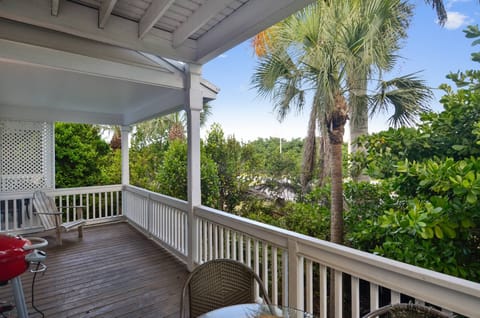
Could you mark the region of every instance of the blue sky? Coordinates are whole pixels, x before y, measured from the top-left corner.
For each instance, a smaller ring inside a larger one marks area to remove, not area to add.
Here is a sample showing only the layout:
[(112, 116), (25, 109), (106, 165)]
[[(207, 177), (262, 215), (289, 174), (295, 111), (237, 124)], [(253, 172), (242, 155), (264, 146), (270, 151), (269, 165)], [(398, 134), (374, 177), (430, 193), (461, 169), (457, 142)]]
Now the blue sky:
[[(280, 124), (272, 110), (273, 106), (270, 101), (257, 96), (257, 92), (249, 84), (257, 62), (249, 42), (245, 42), (230, 50), (203, 66), (203, 77), (210, 81), (220, 88), (217, 100), (211, 103), (212, 107), (212, 115), (208, 121), (204, 133), (212, 123), (220, 123), (226, 135), (233, 135), (239, 140), (247, 141), (261, 137), (266, 138), (271, 136), (288, 139), (305, 136), (308, 119), (308, 106), (303, 113), (292, 113)], [(416, 6), (413, 19), (408, 32), (408, 38), (404, 41), (402, 50), (398, 53), (402, 57), (390, 77), (421, 71), (420, 75), (430, 87), (436, 88), (443, 83), (450, 83), (445, 77), (449, 72), (479, 67), (470, 60), (470, 54), (475, 51), (480, 51), (480, 47), (471, 47), (471, 40), (466, 39), (462, 31), (468, 24), (478, 24), (480, 19), (480, 3), (476, 0), (444, 0), (448, 13), (449, 19), (443, 28), (436, 23), (436, 16), (434, 10), (422, 0), (412, 2)], [(385, 114), (380, 114), (370, 120), (370, 131), (375, 132), (387, 128)], [(439, 111), (443, 108), (438, 101), (443, 94), (440, 90), (434, 89), (435, 97), (431, 104), (432, 109)]]

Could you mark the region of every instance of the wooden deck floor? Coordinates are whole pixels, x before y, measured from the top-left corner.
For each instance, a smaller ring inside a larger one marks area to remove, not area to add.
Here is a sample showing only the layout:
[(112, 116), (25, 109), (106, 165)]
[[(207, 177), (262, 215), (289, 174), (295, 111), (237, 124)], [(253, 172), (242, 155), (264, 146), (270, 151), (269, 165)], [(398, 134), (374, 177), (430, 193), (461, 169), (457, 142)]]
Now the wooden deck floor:
[[(35, 305), (44, 313), (45, 317), (179, 317), (180, 297), (181, 289), (188, 273), (185, 266), (175, 258), (160, 248), (126, 223), (119, 223), (84, 229), (84, 239), (79, 241), (75, 232), (66, 234), (62, 247), (55, 246), (53, 238), (46, 250), (48, 268), (44, 275), (38, 275), (35, 286)], [(33, 275), (29, 272), (21, 275), (29, 312), (34, 313), (31, 303), (31, 286)], [(0, 301), (7, 300), (13, 301), (10, 284), (0, 287)], [(38, 313), (30, 317), (41, 317)], [(8, 317), (16, 317), (15, 312)]]

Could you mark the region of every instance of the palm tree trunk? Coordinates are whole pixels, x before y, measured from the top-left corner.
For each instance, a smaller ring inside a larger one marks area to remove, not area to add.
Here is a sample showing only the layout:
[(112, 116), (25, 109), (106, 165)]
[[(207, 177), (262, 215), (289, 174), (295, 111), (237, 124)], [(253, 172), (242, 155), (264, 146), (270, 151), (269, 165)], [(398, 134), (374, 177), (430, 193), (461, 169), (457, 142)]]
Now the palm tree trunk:
[[(350, 117), (349, 126), (350, 130), (349, 153), (352, 154), (358, 152), (365, 152), (364, 147), (359, 147), (356, 143), (358, 136), (368, 135), (368, 101), (366, 96), (367, 84), (367, 75), (359, 77), (353, 81), (354, 83), (350, 83), (350, 87), (356, 87), (352, 91), (349, 97), (349, 111)], [(356, 181), (369, 181), (369, 177), (361, 172), (358, 174), (352, 174), (351, 177)]]
[[(340, 93), (335, 98), (335, 108), (331, 114), (327, 117), (328, 134), (331, 153), (331, 221), (330, 236), (330, 241), (339, 244), (343, 244), (343, 190), (342, 151), (343, 139), (346, 121), (348, 120), (348, 111), (345, 99)], [(335, 296), (335, 285), (339, 283), (335, 279), (334, 269), (331, 269), (330, 276), (330, 317), (336, 317), (336, 310), (342, 310), (342, 308), (335, 308), (334, 298)]]
[(331, 236), (330, 241), (336, 243), (343, 244), (343, 189), (342, 152), (342, 143), (336, 143), (331, 145), (332, 162), (331, 169), (331, 201)]
[(302, 192), (305, 193), (307, 189), (308, 184), (312, 179), (315, 162), (316, 152), (316, 135), (315, 137), (317, 115), (316, 106), (314, 102), (310, 115), (307, 134), (304, 145), (303, 152), (302, 172), (301, 179)]
[(368, 134), (368, 102), (366, 96), (366, 86), (367, 84), (365, 75), (365, 79), (355, 81), (356, 89), (350, 94), (349, 99), (349, 109), (350, 119), (349, 123), (350, 133), (350, 154), (358, 150), (357, 146), (355, 144), (356, 139), (360, 136)]
[(320, 187), (326, 186), (328, 179), (331, 175), (330, 162), (331, 162), (330, 157), (330, 150), (328, 138), (328, 133), (323, 124), (321, 134), (319, 141), (319, 177), (318, 183)]
[(331, 192), (331, 226), (330, 241), (335, 243), (342, 244), (343, 242), (343, 192), (342, 149), (345, 126), (346, 122), (348, 119), (348, 113), (345, 99), (340, 93), (335, 98), (335, 108), (327, 119), (328, 132), (331, 154), (331, 181), (332, 185)]

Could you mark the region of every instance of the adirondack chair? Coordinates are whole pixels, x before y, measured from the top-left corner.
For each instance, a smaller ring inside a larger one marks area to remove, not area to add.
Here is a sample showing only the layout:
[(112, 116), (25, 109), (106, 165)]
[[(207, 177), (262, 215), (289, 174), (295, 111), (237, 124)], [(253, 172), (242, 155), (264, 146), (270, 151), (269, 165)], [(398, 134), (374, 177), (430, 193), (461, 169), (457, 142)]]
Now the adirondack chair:
[(45, 192), (39, 190), (34, 192), (33, 199), (33, 204), (35, 208), (35, 214), (39, 216), (42, 224), (46, 231), (50, 231), (55, 230), (56, 234), (56, 241), (58, 245), (62, 245), (62, 239), (61, 235), (62, 231), (68, 232), (69, 230), (78, 229), (78, 237), (83, 238), (83, 225), (87, 222), (83, 217), (83, 207), (77, 206), (73, 206), (67, 207), (76, 209), (76, 220), (68, 222), (62, 222), (62, 212), (57, 209), (54, 198), (47, 196)]

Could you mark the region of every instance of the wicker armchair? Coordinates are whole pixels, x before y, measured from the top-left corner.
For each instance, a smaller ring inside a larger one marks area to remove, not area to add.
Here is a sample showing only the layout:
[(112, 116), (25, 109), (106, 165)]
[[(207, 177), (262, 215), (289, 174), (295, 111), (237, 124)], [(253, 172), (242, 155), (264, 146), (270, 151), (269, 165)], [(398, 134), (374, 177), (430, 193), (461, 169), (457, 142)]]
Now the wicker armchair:
[[(218, 308), (239, 304), (250, 303), (255, 303), (254, 284), (256, 281), (259, 286), (261, 295), (270, 309), (271, 303), (263, 283), (259, 276), (250, 268), (239, 262), (227, 259), (216, 259), (202, 264), (189, 274), (183, 288), (181, 302), (181, 309), (180, 318), (188, 317), (193, 318)], [(187, 307), (189, 315), (186, 315)]]
[(373, 311), (362, 317), (365, 318), (374, 318), (378, 317), (387, 318), (450, 318), (447, 314), (441, 312), (431, 307), (410, 303), (399, 303), (397, 304), (388, 305)]

